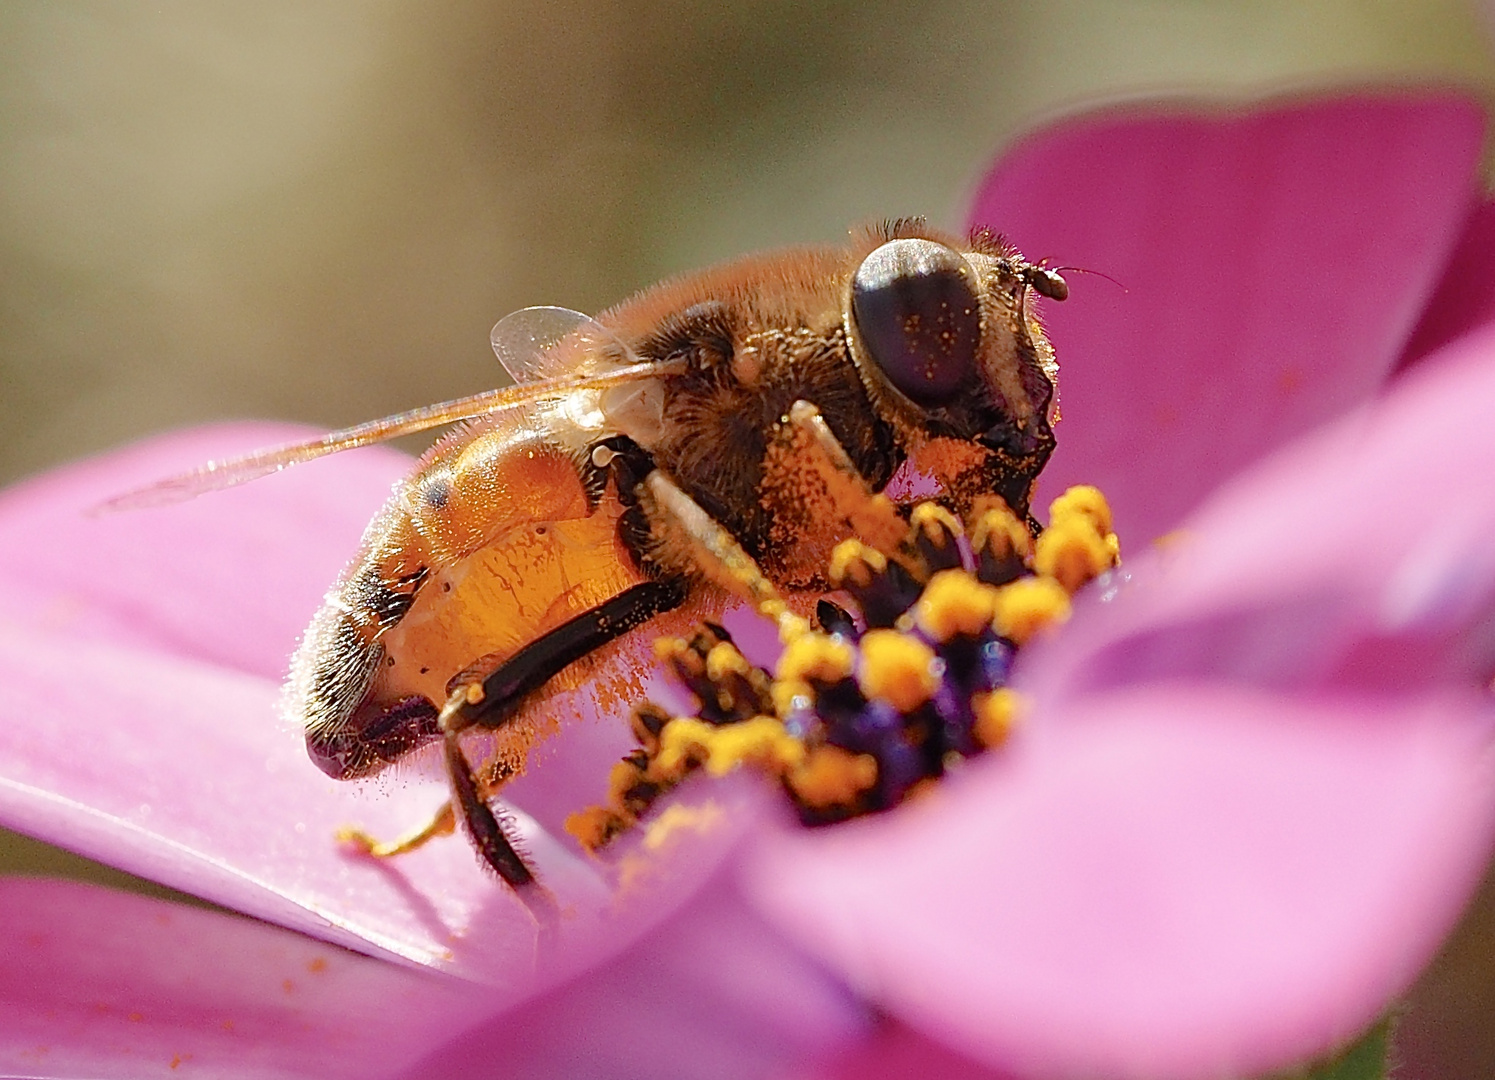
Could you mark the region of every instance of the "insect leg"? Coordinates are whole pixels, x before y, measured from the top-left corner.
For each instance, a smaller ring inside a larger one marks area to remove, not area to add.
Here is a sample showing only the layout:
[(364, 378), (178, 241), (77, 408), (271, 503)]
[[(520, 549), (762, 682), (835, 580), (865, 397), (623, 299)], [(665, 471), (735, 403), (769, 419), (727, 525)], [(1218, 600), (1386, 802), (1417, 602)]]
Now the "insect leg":
[(508, 658), (480, 680), (457, 686), (439, 716), (445, 763), (455, 801), (480, 856), (506, 881), (517, 888), (533, 884), (534, 874), (506, 834), (502, 823), (493, 812), (460, 744), (460, 733), (473, 727), (500, 728), (511, 719), (525, 698), (570, 664), (661, 613), (684, 603), (688, 587), (682, 578), (643, 582), (541, 636)]
[(787, 642), (810, 628), (808, 621), (792, 612), (758, 565), (733, 535), (660, 469), (654, 469), (639, 486), (640, 503), (651, 523), (657, 543), (652, 555), (660, 564), (703, 577), (751, 602), (761, 614), (777, 623), (781, 639)]
[(458, 711), (463, 692), (458, 690), (442, 713), (444, 758), (456, 805), (460, 808), (470, 836), (481, 857), (503, 880), (518, 889), (535, 884), (534, 874), (505, 832), (502, 824), (488, 804), (460, 744), (459, 728), (447, 726), (448, 713)]
[(376, 858), (387, 858), (415, 850), (436, 837), (449, 835), (455, 830), (455, 819), (453, 805), (450, 800), (442, 804), (429, 822), (405, 835), (394, 840), (381, 842), (363, 830), (349, 826), (338, 831), (338, 840), (360, 846), (370, 855)]
[(807, 494), (806, 485), (812, 485), (817, 494), (828, 500), (835, 514), (847, 522), (857, 538), (886, 555), (895, 556), (907, 532), (907, 525), (890, 499), (873, 491), (814, 404), (801, 400), (795, 402), (775, 432), (764, 466), (770, 477), (765, 482), (765, 493), (781, 498), (805, 500)]
[(443, 729), (450, 725), (459, 731), (472, 727), (496, 728), (504, 725), (513, 715), (526, 695), (544, 685), (564, 668), (657, 615), (679, 606), (686, 599), (687, 583), (679, 577), (636, 584), (611, 599), (571, 619), (528, 644), (481, 678), (458, 688), (444, 712)]

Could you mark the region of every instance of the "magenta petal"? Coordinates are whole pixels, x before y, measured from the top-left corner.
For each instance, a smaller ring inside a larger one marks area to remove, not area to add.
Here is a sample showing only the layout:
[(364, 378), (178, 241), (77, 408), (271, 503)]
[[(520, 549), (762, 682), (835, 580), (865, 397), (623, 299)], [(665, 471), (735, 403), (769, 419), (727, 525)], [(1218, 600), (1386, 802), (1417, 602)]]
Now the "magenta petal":
[(1131, 582), (1109, 603), (1084, 605), (1064, 632), (1028, 651), (1018, 677), (1027, 691), (1050, 704), (1097, 687), (1167, 677), (1218, 677), (1271, 686), (1335, 686), (1367, 692), (1396, 692), (1431, 684), (1480, 685), (1495, 675), (1495, 492), (1488, 480), (1495, 471), (1495, 327), (1445, 350), (1442, 360), (1408, 373), (1386, 397), (1243, 473), (1188, 521), (1176, 542), (1131, 563)]
[(896, 1021), (884, 1020), (877, 1031), (864, 1041), (848, 1048), (842, 1053), (818, 1062), (810, 1069), (795, 1075), (797, 1080), (923, 1080), (934, 1077), (944, 1080), (1013, 1080), (1006, 1071), (996, 1071), (955, 1052), (950, 1047)]
[(5, 611), (13, 618), (89, 640), (112, 640), (276, 679), (284, 678), (291, 651), (331, 583), (354, 554), (365, 525), (389, 494), (392, 483), (411, 469), (411, 458), (382, 447), (360, 450), (176, 505), (126, 512), (93, 512), (103, 500), (218, 458), (307, 436), (307, 429), (275, 424), (239, 424), (174, 433), (40, 476), (0, 493), (0, 564), (9, 567)]
[(9, 1076), (48, 1077), (110, 1076), (371, 1077), (387, 1076), (476, 1019), (468, 988), (454, 982), (374, 961), (288, 932), (239, 918), (73, 883), (0, 878), (0, 1071)]
[[(354, 948), (381, 950), (421, 963), (447, 965), (476, 977), (524, 983), (536, 931), (527, 910), (477, 866), (471, 851), (459, 839), (432, 845), (393, 864), (381, 865), (349, 853), (334, 840), (338, 827), (354, 823), (389, 837), (425, 820), (446, 796), (444, 786), (416, 780), (369, 785), (343, 784), (321, 775), (307, 760), (299, 733), (283, 728), (276, 713), (279, 684), (189, 661), (102, 644), (86, 644), (0, 621), (0, 821), (12, 828), (208, 899)], [(597, 901), (602, 891), (593, 873), (531, 829), (531, 845), (564, 897)]]
[(1045, 309), (1060, 362), (1063, 421), (1042, 488), (1048, 498), (1071, 483), (1098, 483), (1112, 500), (1120, 534), (1134, 545), (1164, 533), (1221, 480), (1264, 452), (1373, 394), (1395, 364), (1472, 207), (1482, 129), (1480, 109), (1467, 99), (1439, 94), (1403, 94), (1276, 107), (1270, 111), (1142, 114), (1134, 110), (1074, 120), (1028, 139), (1006, 155), (978, 192), (971, 219), (1007, 233), (1025, 253), (1118, 278), (1126, 292), (1099, 277), (1073, 276), (1071, 299)]
[(1010, 753), (975, 767), (938, 795), (888, 817), (829, 832), (783, 837), (763, 850), (750, 884), (786, 930), (898, 1016), (976, 1057), (1027, 1076), (1083, 1075), (1160, 1080), (1260, 1073), (1325, 1050), (1368, 1025), (1431, 956), (1482, 870), (1495, 818), (1495, 760), (1489, 704), (1458, 696), (1386, 706), (1348, 700), (1303, 702), (1257, 693), (1180, 684), (1092, 697), (1072, 704), (1070, 723), (1052, 727), (1040, 713)]
[(1495, 320), (1495, 202), (1482, 202), (1469, 219), (1462, 236), (1405, 350), (1399, 366), (1407, 367), (1449, 343)]
[[(453, 1041), (409, 1071), (409, 1078), (499, 1074), (511, 1080), (581, 1080), (644, 1076), (657, 1080), (740, 1080), (797, 1075), (790, 1067), (806, 1059), (832, 1054), (863, 1034), (870, 1020), (864, 1007), (833, 976), (788, 943), (740, 897), (722, 873), (685, 908), (630, 948), (572, 983), (549, 992)], [(490, 1063), (491, 1072), (476, 1068), (474, 1063)]]

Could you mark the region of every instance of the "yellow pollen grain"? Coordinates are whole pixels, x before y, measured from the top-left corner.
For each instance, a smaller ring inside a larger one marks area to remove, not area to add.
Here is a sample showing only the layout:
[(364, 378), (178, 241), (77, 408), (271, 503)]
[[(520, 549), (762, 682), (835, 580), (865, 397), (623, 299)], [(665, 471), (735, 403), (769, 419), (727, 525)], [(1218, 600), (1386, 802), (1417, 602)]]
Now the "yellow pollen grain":
[(652, 649), (656, 659), (662, 661), (668, 661), (678, 654), (688, 650), (688, 644), (683, 638), (666, 636), (655, 638), (652, 644)]
[(851, 646), (841, 638), (810, 631), (787, 645), (779, 660), (776, 672), (777, 679), (788, 681), (816, 681), (827, 684), (834, 683), (849, 676), (853, 670), (854, 656)]
[(812, 750), (799, 766), (788, 773), (786, 780), (799, 798), (810, 806), (821, 807), (853, 803), (860, 793), (871, 788), (877, 781), (877, 766), (875, 758), (865, 754), (855, 754), (835, 746), (825, 745)]
[(901, 712), (908, 713), (917, 709), (929, 700), (939, 685), (939, 678), (934, 665), (935, 653), (922, 642), (891, 629), (875, 629), (867, 632), (860, 641), (861, 657), (858, 674), (858, 685), (866, 697), (885, 699)]
[(1071, 594), (1115, 563), (1114, 551), (1096, 530), (1093, 522), (1087, 515), (1071, 514), (1056, 521), (1038, 537), (1032, 567), (1038, 574), (1054, 579)]
[(807, 619), (791, 612), (780, 602), (775, 601), (779, 608), (773, 613), (766, 612), (767, 605), (759, 609), (776, 622), (780, 643), (788, 647), (813, 631)]
[(689, 768), (704, 761), (709, 757), (713, 726), (704, 721), (689, 717), (679, 717), (670, 721), (661, 731), (659, 752), (651, 764), (650, 779), (669, 781), (681, 779)]
[(946, 642), (958, 635), (977, 635), (990, 624), (995, 612), (996, 589), (978, 581), (962, 570), (953, 569), (939, 572), (932, 576), (914, 607), (915, 623), (938, 642)]
[(1099, 489), (1091, 485), (1075, 485), (1068, 489), (1050, 504), (1050, 522), (1057, 522), (1073, 514), (1081, 515), (1089, 519), (1102, 537), (1113, 532), (1113, 518), (1106, 498)]
[(585, 850), (593, 853), (610, 839), (633, 824), (631, 817), (610, 808), (595, 806), (568, 815), (564, 823), (564, 830), (574, 837)]
[(973, 695), (971, 703), (975, 717), (973, 733), (983, 747), (991, 750), (1005, 742), (1019, 717), (1022, 704), (1020, 696), (1010, 689), (1003, 687), (990, 692)]
[(750, 666), (739, 650), (729, 642), (720, 642), (709, 650), (706, 657), (706, 677), (714, 682), (733, 675), (745, 677), (749, 674)]
[(722, 726), (716, 729), (710, 742), (710, 755), (706, 763), (707, 772), (715, 777), (725, 775), (740, 764), (754, 764), (777, 776), (799, 764), (804, 759), (804, 746), (799, 740), (790, 735), (781, 722), (772, 717), (760, 716), (741, 722)]
[(1070, 606), (1069, 595), (1058, 582), (1046, 577), (1025, 577), (999, 588), (993, 626), (998, 634), (1011, 640), (1018, 645), (1023, 645), (1037, 632), (1068, 617)]
[(847, 584), (857, 587), (866, 587), (876, 577), (887, 570), (887, 559), (882, 553), (855, 539), (840, 542), (833, 550), (828, 567), (828, 580), (837, 588)]

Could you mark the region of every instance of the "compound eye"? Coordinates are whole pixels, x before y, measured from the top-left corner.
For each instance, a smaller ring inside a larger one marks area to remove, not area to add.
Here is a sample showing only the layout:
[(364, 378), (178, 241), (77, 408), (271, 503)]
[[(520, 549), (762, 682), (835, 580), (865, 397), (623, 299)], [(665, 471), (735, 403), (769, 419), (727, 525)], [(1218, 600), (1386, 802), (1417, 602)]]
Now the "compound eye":
[(874, 250), (859, 266), (852, 285), (852, 309), (859, 335), (871, 357), (895, 388), (919, 405), (936, 406), (949, 403), (963, 387), (974, 381), (981, 330), (980, 306), (975, 292), (974, 271), (961, 255), (945, 245), (927, 239), (895, 239)]

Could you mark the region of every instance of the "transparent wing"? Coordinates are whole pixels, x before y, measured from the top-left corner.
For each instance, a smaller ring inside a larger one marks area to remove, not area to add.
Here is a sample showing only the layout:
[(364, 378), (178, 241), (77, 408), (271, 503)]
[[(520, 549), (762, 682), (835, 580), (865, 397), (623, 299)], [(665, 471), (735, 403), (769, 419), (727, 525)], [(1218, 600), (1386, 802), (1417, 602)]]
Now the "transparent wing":
[(500, 363), (517, 384), (527, 384), (582, 373), (619, 369), (629, 364), (632, 358), (614, 335), (588, 316), (576, 311), (560, 307), (537, 306), (518, 310), (504, 317), (492, 329), (489, 340)]
[(680, 362), (629, 364), (593, 375), (575, 374), (494, 390), (412, 410), (337, 431), (317, 439), (275, 447), (205, 464), (195, 470), (162, 480), (104, 502), (99, 509), (120, 510), (160, 506), (189, 499), (203, 493), (228, 488), (319, 457), (480, 416), (491, 416), (544, 400), (559, 398), (576, 391), (606, 389), (675, 373), (683, 368)]

